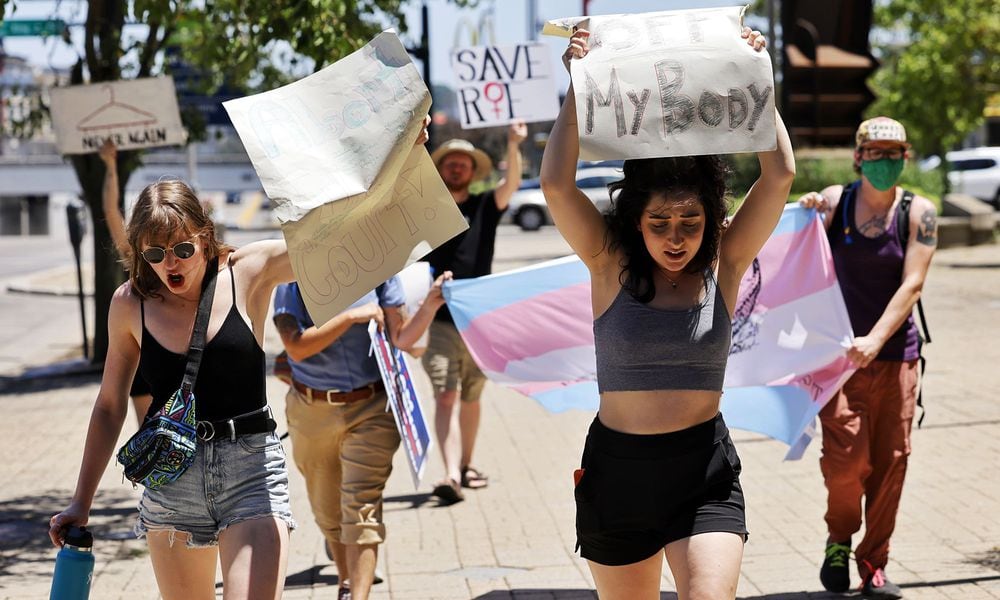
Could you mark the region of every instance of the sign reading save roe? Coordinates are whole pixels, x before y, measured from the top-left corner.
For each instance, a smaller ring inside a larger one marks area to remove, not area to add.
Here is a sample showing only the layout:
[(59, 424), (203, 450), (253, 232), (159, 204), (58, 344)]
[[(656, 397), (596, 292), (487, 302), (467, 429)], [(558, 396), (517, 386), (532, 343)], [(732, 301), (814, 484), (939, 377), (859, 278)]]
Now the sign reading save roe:
[(515, 45), (460, 48), (452, 51), (451, 60), (455, 80), (458, 108), (463, 129), (505, 125), (517, 120), (528, 122), (551, 121), (558, 115), (559, 104), (547, 45), (537, 43), (521, 43)]

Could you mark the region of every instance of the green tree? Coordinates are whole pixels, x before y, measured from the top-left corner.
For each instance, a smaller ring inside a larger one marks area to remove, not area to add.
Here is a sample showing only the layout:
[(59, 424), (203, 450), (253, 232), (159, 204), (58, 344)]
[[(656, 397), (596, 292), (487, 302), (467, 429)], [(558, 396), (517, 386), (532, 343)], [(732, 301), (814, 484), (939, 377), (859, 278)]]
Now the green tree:
[[(71, 74), (71, 84), (92, 83), (155, 76), (164, 72), (163, 50), (169, 45), (178, 49), (184, 61), (208, 74), (205, 92), (210, 92), (223, 82), (246, 91), (269, 89), (290, 79), (289, 68), (307, 63), (317, 70), (355, 50), (390, 24), (405, 33), (407, 26), (403, 12), (406, 0), (142, 0), (88, 0), (84, 27), (83, 54)], [(108, 350), (107, 314), (113, 292), (124, 278), (103, 216), (101, 198), (104, 168), (96, 153), (69, 157), (77, 176), (92, 219), (94, 251), (94, 362), (103, 362)], [(121, 199), (130, 174), (140, 165), (141, 152), (122, 152), (117, 156)], [(37, 112), (12, 129), (29, 136), (40, 122)], [(145, 24), (149, 28), (139, 37), (122, 34), (126, 24)], [(200, 135), (198, 118), (187, 113), (185, 120), (195, 140)], [(4, 15), (11, 6), (16, 11), (17, 0), (0, 0)], [(449, 0), (461, 6), (474, 5), (477, 0)]]
[(987, 99), (1000, 90), (1000, 13), (994, 0), (890, 0), (876, 3), (875, 20), (877, 25), (888, 30), (897, 41), (877, 47), (883, 52), (882, 67), (875, 73), (871, 82), (879, 99), (867, 110), (870, 115), (885, 114), (903, 122), (916, 151), (925, 155), (936, 154), (943, 157), (945, 152), (958, 144), (972, 131), (982, 124)]

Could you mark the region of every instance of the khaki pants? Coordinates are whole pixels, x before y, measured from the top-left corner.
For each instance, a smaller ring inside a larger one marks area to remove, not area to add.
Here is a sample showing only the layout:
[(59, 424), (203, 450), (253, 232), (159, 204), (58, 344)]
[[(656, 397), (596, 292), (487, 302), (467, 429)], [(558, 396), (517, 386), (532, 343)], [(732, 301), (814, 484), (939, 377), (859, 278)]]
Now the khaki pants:
[(447, 391), (461, 390), (460, 398), (462, 402), (477, 402), (480, 398), (487, 379), (475, 362), (454, 324), (440, 321), (432, 321), (427, 351), (422, 357), (422, 363), (431, 381), (435, 395)]
[(375, 394), (372, 398), (341, 405), (332, 405), (322, 401), (311, 401), (291, 386), (286, 396), (286, 411), (294, 462), (305, 478), (309, 499), (316, 523), (329, 541), (351, 545), (378, 544), (384, 541), (386, 532), (382, 519), (382, 493), (392, 469), (392, 458), (401, 441), (392, 414), (386, 411), (387, 399), (384, 391)]
[(861, 529), (862, 518), (861, 499), (865, 498), (864, 518), (866, 530), (864, 538), (855, 550), (860, 574), (864, 577), (887, 564), (890, 538), (893, 533), (911, 447), (910, 438), (918, 380), (917, 360), (911, 361), (873, 361), (868, 367), (858, 370), (820, 412), (823, 435), (820, 463), (828, 493), (828, 506), (825, 518), (831, 541), (844, 542)]

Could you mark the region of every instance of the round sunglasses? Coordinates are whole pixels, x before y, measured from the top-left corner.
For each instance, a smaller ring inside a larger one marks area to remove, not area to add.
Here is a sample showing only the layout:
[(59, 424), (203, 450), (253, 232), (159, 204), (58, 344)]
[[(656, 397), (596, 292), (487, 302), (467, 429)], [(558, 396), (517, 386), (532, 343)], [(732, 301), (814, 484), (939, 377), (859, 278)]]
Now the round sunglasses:
[(142, 251), (141, 254), (145, 261), (150, 264), (159, 264), (165, 260), (167, 251), (171, 251), (177, 259), (184, 260), (191, 258), (196, 253), (196, 245), (191, 241), (176, 243), (173, 247), (168, 248), (156, 247), (150, 247)]

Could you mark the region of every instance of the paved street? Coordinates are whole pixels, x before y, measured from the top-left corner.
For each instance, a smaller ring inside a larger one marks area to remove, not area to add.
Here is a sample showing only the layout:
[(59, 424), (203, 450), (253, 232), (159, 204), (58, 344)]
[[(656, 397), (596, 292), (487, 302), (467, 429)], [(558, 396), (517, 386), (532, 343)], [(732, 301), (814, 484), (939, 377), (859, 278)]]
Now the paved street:
[[(575, 411), (551, 415), (530, 399), (488, 383), (476, 463), (492, 477), (488, 489), (468, 492), (466, 502), (442, 509), (429, 495), (430, 483), (443, 475), (436, 453), (420, 489), (414, 489), (403, 454), (399, 452), (386, 494), (385, 518), (389, 537), (379, 560), (387, 581), (374, 587), (375, 599), (568, 599), (595, 597), (586, 563), (574, 554), (572, 476), (592, 414)], [(934, 343), (927, 348), (928, 368), (923, 394), (927, 412), (923, 428), (914, 432), (914, 450), (887, 574), (904, 587), (907, 599), (959, 599), (1000, 598), (1000, 479), (995, 475), (1000, 451), (1000, 404), (994, 398), (1000, 379), (1000, 245), (938, 251), (924, 294)], [(0, 292), (0, 376), (0, 452), (9, 458), (0, 464), (0, 598), (47, 599), (55, 552), (45, 536), (48, 517), (65, 506), (74, 487), (89, 413), (99, 385), (95, 375), (25, 380), (14, 378), (26, 369), (80, 356), (80, 324), (76, 298)], [(781, 462), (786, 447), (755, 434), (733, 432), (743, 461), (750, 531), (738, 594), (748, 600), (798, 600), (842, 597), (821, 592), (817, 574), (825, 539), (823, 486), (818, 467), (818, 442), (814, 442), (800, 462)], [(130, 537), (139, 492), (122, 483), (120, 468), (109, 464), (92, 512), (97, 560), (92, 599), (158, 598), (144, 544)], [(293, 509), (301, 527), (292, 534), (285, 599), (335, 598), (337, 572), (325, 557), (321, 537), (312, 521), (302, 477), (291, 468)], [(551, 227), (530, 235), (504, 226), (498, 239), (496, 271), (567, 254), (568, 248)], [(6, 283), (28, 289), (35, 280), (50, 288), (74, 282), (68, 253), (66, 263), (37, 265), (43, 272), (26, 278), (24, 270), (0, 271)], [(276, 415), (282, 415), (285, 386), (269, 377), (268, 394)], [(0, 246), (5, 259), (31, 263), (30, 254), (11, 244)], [(280, 345), (270, 325), (264, 349), (272, 357)], [(427, 382), (418, 372), (426, 412), (433, 413)], [(665, 568), (662, 590), (673, 589), (669, 573)], [(132, 434), (132, 419), (121, 436)]]

